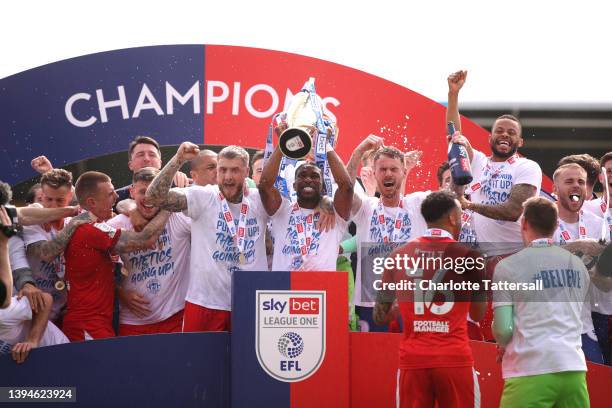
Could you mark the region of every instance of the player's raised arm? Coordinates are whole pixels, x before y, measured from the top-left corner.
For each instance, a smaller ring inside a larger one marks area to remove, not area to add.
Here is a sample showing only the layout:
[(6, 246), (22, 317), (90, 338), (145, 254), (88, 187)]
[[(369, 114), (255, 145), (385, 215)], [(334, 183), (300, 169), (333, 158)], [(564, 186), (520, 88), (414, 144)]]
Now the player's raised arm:
[(170, 190), (174, 176), (183, 164), (187, 161), (197, 156), (199, 149), (197, 145), (189, 142), (183, 142), (179, 147), (177, 152), (173, 158), (169, 161), (155, 178), (147, 189), (146, 198), (154, 205), (168, 211), (177, 212), (187, 209), (187, 200), (185, 195), (180, 189), (174, 189)]
[(274, 215), (281, 205), (282, 197), (275, 185), (276, 178), (278, 174), (280, 165), (282, 158), (282, 153), (277, 145), (272, 154), (265, 164), (259, 181), (258, 188), (263, 205), (266, 211), (270, 216)]
[(454, 122), (456, 130), (460, 132), (461, 130), (461, 121), (459, 112), (458, 101), (459, 92), (466, 81), (467, 75), (467, 71), (457, 71), (457, 72), (450, 74), (447, 79), (448, 85), (448, 102), (446, 112), (446, 122)]
[[(369, 150), (376, 149), (383, 145), (383, 138), (375, 135), (369, 135), (361, 142), (353, 152), (346, 167), (349, 178), (353, 186), (355, 183), (358, 169), (364, 153)], [(351, 209), (351, 214), (356, 214), (361, 206), (361, 198), (356, 194), (354, 194)]]

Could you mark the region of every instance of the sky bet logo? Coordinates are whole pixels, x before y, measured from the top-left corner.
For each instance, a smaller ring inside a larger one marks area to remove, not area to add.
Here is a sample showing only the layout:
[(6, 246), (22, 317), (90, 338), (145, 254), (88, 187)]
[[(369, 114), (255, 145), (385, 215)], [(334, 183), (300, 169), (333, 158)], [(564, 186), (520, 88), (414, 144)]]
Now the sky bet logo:
[(289, 314), (319, 314), (319, 298), (295, 298), (291, 297), (287, 303), (287, 301), (279, 301), (272, 298), (272, 299), (263, 302), (263, 311), (278, 311), (279, 313), (283, 313), (289, 304)]
[(262, 368), (272, 377), (282, 382), (294, 382), (303, 380), (315, 373), (322, 363), (325, 352), (325, 291), (301, 291), (257, 290), (256, 295), (256, 348), (258, 360)]

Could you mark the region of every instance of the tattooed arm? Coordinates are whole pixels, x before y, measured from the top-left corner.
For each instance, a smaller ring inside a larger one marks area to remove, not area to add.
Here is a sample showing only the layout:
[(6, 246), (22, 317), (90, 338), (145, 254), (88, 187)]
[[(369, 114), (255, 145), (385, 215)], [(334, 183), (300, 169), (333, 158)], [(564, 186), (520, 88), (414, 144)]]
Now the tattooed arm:
[(517, 221), (521, 215), (523, 209), (522, 204), (528, 199), (536, 195), (537, 189), (535, 186), (527, 184), (517, 184), (512, 187), (509, 198), (504, 203), (495, 205), (490, 205), (474, 203), (467, 200), (463, 197), (460, 197), (461, 204), (463, 209), (470, 209), (486, 217), (498, 220), (507, 221)]
[(27, 254), (35, 256), (45, 261), (49, 262), (64, 251), (77, 227), (86, 223), (93, 222), (88, 211), (83, 213), (71, 219), (71, 220), (53, 239), (45, 241), (38, 241), (27, 246)]
[(171, 213), (161, 209), (156, 216), (149, 222), (143, 230), (139, 232), (133, 231), (122, 230), (121, 235), (114, 247), (114, 250), (119, 253), (124, 253), (147, 248), (154, 242), (162, 231)]
[(164, 167), (161, 171), (154, 179), (149, 186), (146, 193), (146, 199), (150, 201), (153, 205), (157, 206), (164, 210), (175, 212), (179, 212), (187, 209), (187, 199), (185, 194), (179, 189), (170, 189), (174, 177), (176, 173), (185, 162), (195, 157), (199, 152), (198, 146), (189, 142), (184, 142), (180, 145), (176, 154)]
[(26, 207), (20, 207), (16, 208), (19, 221), (22, 225), (37, 225), (55, 221), (59, 219), (72, 216), (77, 214), (77, 207), (70, 207), (50, 208)]

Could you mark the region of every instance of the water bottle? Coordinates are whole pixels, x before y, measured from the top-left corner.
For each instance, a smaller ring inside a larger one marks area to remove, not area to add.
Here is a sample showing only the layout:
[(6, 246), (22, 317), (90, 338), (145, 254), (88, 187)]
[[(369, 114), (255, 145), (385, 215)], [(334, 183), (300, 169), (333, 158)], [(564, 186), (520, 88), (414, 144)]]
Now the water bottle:
[[(473, 179), (470, 167), (470, 162), (466, 147), (465, 146), (455, 143), (449, 144), (448, 157), (452, 179), (455, 185), (462, 186), (469, 184)], [(454, 122), (450, 121), (447, 126), (449, 135), (453, 135), (455, 132)]]

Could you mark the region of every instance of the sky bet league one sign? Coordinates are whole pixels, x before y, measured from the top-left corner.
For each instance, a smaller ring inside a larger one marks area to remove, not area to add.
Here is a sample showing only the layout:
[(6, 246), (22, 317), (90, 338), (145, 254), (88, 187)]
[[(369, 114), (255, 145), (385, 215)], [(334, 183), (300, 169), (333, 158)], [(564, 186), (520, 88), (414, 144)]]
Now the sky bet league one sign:
[[(139, 135), (151, 135), (163, 145), (177, 145), (186, 140), (200, 144), (217, 145), (235, 144), (263, 150), (271, 118), (276, 113), (284, 110), (309, 76), (316, 78), (316, 88), (327, 114), (339, 125), (337, 150), (345, 162), (359, 142), (370, 133), (385, 136), (385, 143), (406, 150), (420, 149), (424, 152), (423, 163), (408, 180), (408, 189), (421, 190), (436, 189), (435, 170), (446, 157), (445, 132), (445, 107), (398, 85), (366, 73), (333, 63), (289, 53), (242, 47), (206, 45), (176, 45), (133, 48), (92, 54), (53, 63), (0, 79), (0, 172), (2, 180), (15, 184), (36, 176), (29, 163), (33, 157), (44, 154), (58, 167), (88, 159), (126, 150), (130, 141)], [(475, 147), (487, 151), (487, 132), (465, 118), (461, 125)], [(116, 163), (117, 172), (128, 171), (126, 163)], [(440, 78), (440, 84), (445, 86), (445, 78)]]
[(302, 381), (315, 373), (320, 366), (325, 355), (325, 291), (282, 291), (256, 290), (256, 348), (258, 361), (263, 369), (271, 376), (279, 381), (290, 382)]

